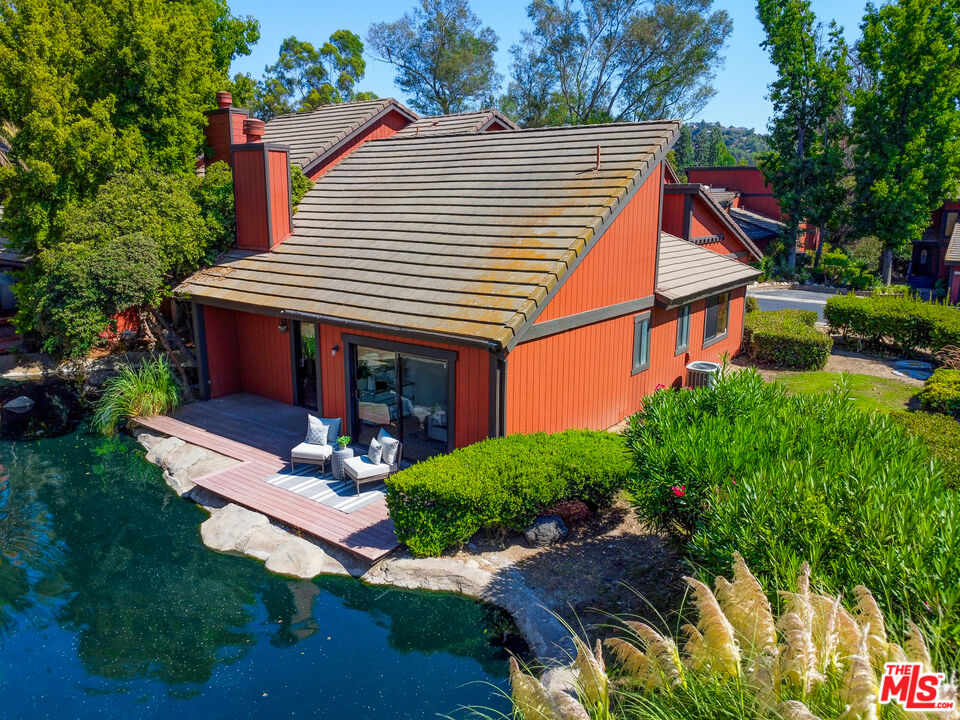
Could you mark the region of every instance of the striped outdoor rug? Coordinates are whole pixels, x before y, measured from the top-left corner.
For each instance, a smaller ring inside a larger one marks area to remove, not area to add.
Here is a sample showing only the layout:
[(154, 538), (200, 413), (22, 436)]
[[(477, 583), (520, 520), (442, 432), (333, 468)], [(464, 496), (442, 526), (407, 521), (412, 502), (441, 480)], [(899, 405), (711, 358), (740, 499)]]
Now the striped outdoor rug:
[(318, 502), (346, 513), (350, 513), (385, 497), (385, 486), (382, 482), (377, 484), (362, 485), (360, 495), (356, 495), (356, 487), (353, 481), (336, 481), (329, 472), (323, 476), (318, 475), (318, 467), (301, 464), (294, 473), (287, 468), (265, 479), (267, 483), (286, 489), (311, 500)]

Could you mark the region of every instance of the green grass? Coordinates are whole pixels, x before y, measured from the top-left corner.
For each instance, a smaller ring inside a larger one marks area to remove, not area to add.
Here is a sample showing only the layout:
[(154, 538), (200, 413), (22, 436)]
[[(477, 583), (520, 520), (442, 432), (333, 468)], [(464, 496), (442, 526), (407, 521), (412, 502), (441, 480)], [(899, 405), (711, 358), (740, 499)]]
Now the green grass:
[[(863, 410), (889, 413), (906, 410), (919, 389), (898, 380), (863, 374), (848, 374), (849, 390), (856, 406)], [(777, 376), (777, 380), (783, 384), (791, 394), (816, 394), (833, 391), (842, 373), (823, 371), (813, 372), (785, 372)]]

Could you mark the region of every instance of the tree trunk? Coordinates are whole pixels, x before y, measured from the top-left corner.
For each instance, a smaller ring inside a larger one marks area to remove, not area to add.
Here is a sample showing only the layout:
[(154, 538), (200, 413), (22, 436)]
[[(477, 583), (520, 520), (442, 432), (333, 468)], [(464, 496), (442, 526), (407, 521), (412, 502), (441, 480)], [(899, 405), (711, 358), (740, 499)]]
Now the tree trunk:
[(886, 285), (890, 285), (892, 280), (893, 249), (886, 249), (882, 252), (881, 259), (881, 276), (882, 282)]
[(825, 243), (825, 228), (822, 222), (818, 227), (818, 231), (816, 249), (813, 266), (814, 268), (818, 268), (821, 262), (823, 247)]
[(794, 238), (794, 241), (788, 244), (785, 253), (786, 268), (789, 270), (795, 270), (796, 266), (796, 242)]

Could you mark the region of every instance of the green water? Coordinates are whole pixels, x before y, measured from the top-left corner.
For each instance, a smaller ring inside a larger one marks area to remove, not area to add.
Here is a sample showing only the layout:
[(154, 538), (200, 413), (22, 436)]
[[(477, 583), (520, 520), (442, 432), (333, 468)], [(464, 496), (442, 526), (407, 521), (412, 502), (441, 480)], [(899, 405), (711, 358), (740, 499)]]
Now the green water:
[(0, 442), (0, 714), (5, 718), (240, 718), (244, 717), (423, 718), (457, 714), (458, 706), (491, 705), (506, 710), (491, 684), (505, 688), (506, 655), (490, 641), (503, 619), (487, 607), (460, 597), (369, 587), (349, 578), (324, 577), (307, 583), (272, 576), (255, 560), (217, 554), (201, 546), (198, 527), (207, 514), (173, 495), (130, 438), (102, 439), (80, 431), (59, 438), (27, 442)]

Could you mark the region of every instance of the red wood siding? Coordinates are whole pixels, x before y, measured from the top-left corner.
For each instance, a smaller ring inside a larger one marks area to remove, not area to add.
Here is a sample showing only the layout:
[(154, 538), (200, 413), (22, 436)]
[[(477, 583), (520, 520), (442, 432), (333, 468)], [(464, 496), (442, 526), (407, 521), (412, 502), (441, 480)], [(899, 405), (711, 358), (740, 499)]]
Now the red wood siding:
[(677, 193), (664, 193), (663, 201), (664, 203), (662, 219), (662, 230), (677, 237), (683, 237), (684, 212), (684, 195)]
[[(717, 215), (720, 211), (709, 205), (700, 197), (693, 197), (692, 227), (691, 234), (693, 238), (711, 235), (723, 236), (723, 240), (718, 243), (712, 243), (704, 247), (721, 254), (748, 252), (743, 244)], [(742, 262), (748, 262), (751, 258), (745, 255)]]
[(285, 403), (293, 403), (293, 384), (290, 334), (279, 332), (279, 318), (237, 311), (236, 323), (240, 378), (243, 391)]
[(956, 268), (953, 268), (952, 273), (952, 278), (950, 288), (949, 301), (952, 303), (956, 303), (960, 302), (960, 269)]
[(740, 207), (780, 220), (781, 214), (779, 203), (774, 196), (771, 188), (767, 185), (759, 168), (743, 166), (733, 166), (718, 168), (688, 168), (688, 183), (698, 183), (741, 191)]
[(484, 132), (494, 132), (508, 130), (509, 128), (498, 121), (494, 120), (487, 128), (485, 128)]
[(205, 331), (207, 364), (210, 384), (209, 390), (211, 399), (242, 392), (242, 387), (237, 329), (237, 312), (210, 306), (205, 306), (203, 310)]
[(660, 193), (660, 171), (658, 167), (648, 178), (594, 246), (538, 318), (536, 322), (543, 322), (652, 295), (656, 260)]
[[(489, 430), (489, 386), (490, 354), (479, 348), (459, 346), (425, 341), (415, 341), (403, 337), (357, 330), (345, 330), (337, 326), (320, 325), (319, 329), (323, 407), (324, 414), (329, 417), (340, 417), (345, 423), (347, 407), (345, 367), (344, 354), (347, 348), (342, 338), (343, 333), (395, 342), (443, 349), (457, 352), (455, 387), (455, 446), (462, 447), (486, 438)], [(340, 346), (336, 356), (331, 355), (333, 346)]]
[(292, 234), (290, 207), (291, 202), (289, 172), (289, 156), (287, 152), (271, 150), (269, 156), (270, 201), (271, 215), (270, 221), (273, 237), (271, 248), (274, 247)]
[(268, 249), (267, 243), (266, 184), (264, 160), (262, 152), (243, 150), (234, 153), (234, 187), (237, 229), (237, 246), (242, 249), (257, 250), (263, 251)]
[(634, 314), (621, 317), (519, 345), (508, 357), (507, 380), (506, 427), (508, 433), (545, 431), (554, 432), (569, 428), (606, 429), (638, 410), (644, 396), (654, 391), (658, 384), (673, 385), (684, 382), (686, 364), (693, 360), (717, 360), (723, 352), (734, 354), (740, 347), (745, 288), (740, 288), (731, 293), (730, 313), (727, 338), (703, 349), (704, 300), (696, 302), (691, 313), (690, 351), (676, 356), (676, 310), (653, 309), (652, 318), (650, 368), (632, 376)]
[(388, 138), (410, 123), (410, 120), (403, 115), (395, 111), (391, 111), (378, 121), (346, 143), (319, 165), (311, 170), (308, 176), (310, 180), (315, 180), (329, 170), (355, 150), (359, 146), (370, 140)]

